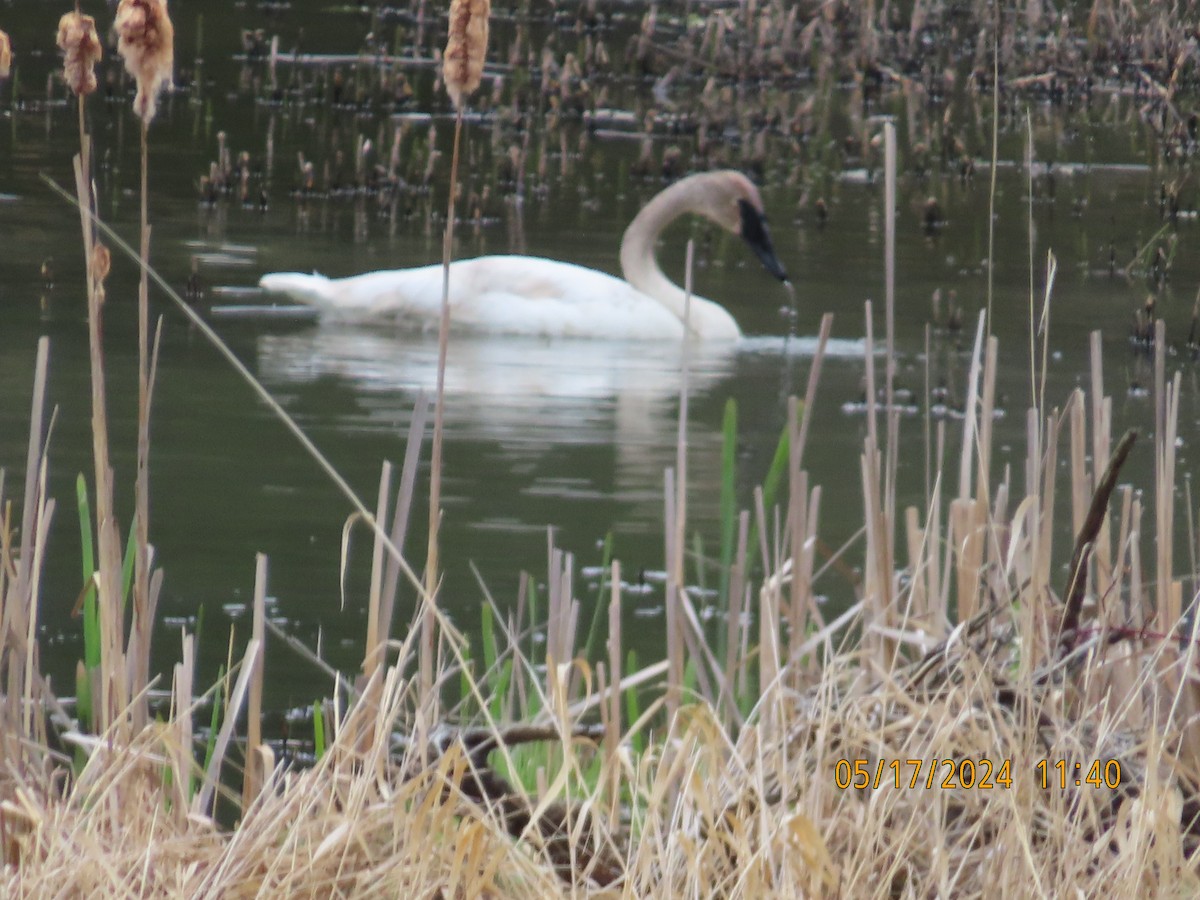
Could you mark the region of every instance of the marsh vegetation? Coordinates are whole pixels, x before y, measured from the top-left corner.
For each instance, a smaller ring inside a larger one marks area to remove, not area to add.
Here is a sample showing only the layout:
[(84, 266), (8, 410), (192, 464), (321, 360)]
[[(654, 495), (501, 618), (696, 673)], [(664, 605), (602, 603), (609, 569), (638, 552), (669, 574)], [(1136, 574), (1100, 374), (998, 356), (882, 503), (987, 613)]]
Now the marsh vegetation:
[[(892, 4), (517, 7), (493, 11), (486, 61), (470, 28), (487, 3), (457, 2), (467, 68), (442, 83), (448, 16), (428, 5), (322, 10), (277, 3), (238, 7), (245, 29), (198, 19), (171, 29), (159, 0), (121, 0), (121, 54), (88, 75), (111, 23), (66, 15), (58, 31), (68, 68), (48, 71), (52, 27), (13, 28), (16, 59), (0, 93), (12, 126), (1, 147), (2, 216), (24, 220), (21, 261), (3, 260), (5, 428), (0, 496), (0, 845), (6, 894), (188, 896), (560, 895), (699, 896), (1153, 895), (1194, 893), (1200, 809), (1197, 547), (1187, 462), (1193, 422), (1193, 254), (1196, 37), (1173, 5)], [(627, 214), (667, 180), (720, 165), (745, 169), (759, 179), (782, 254), (800, 256), (800, 304), (790, 309), (714, 235), (693, 227), (694, 273), (753, 336), (733, 355), (680, 347), (650, 360), (613, 348), (551, 346), (348, 331), (243, 317), (257, 275), (289, 255), (337, 274), (500, 247), (530, 252), (569, 207), (594, 233), (558, 239), (556, 254), (602, 265)], [(504, 492), (463, 422), (488, 421), (492, 445), (583, 435), (573, 482), (550, 453), (522, 463), (559, 481), (550, 503), (517, 509), (536, 489)], [(573, 502), (589, 514), (538, 543), (539, 575), (522, 574), (511, 544), (471, 552), (489, 523), (555, 525)], [(237, 525), (237, 502), (259, 503), (300, 471), (321, 473), (299, 527), (274, 506), (257, 531)], [(625, 532), (595, 518), (588, 493), (634, 469)], [(234, 445), (171, 443), (188, 418), (225, 429)], [(206, 455), (272, 487), (222, 494)], [(342, 476), (339, 464), (370, 446), (334, 440), (372, 422), (383, 438)], [(319, 391), (354, 410), (325, 420), (305, 408)], [(330, 569), (300, 604), (301, 556)], [(593, 406), (630, 441), (587, 438)], [(190, 576), (187, 542), (217, 547)], [(259, 541), (295, 544), (289, 554), (251, 556)], [(458, 129), (460, 193), (446, 187)], [(160, 95), (170, 45), (176, 90)], [(237, 66), (213, 62), (236, 43)]]

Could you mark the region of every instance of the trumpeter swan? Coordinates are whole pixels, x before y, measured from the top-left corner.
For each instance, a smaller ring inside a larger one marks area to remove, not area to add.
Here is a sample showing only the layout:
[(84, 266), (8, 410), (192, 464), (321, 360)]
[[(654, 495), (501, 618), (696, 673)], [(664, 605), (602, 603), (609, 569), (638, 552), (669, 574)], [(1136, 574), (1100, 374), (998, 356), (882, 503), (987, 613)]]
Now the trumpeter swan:
[[(455, 329), (483, 333), (603, 339), (682, 339), (685, 293), (662, 273), (655, 258), (655, 244), (663, 229), (687, 212), (701, 215), (744, 238), (770, 274), (784, 281), (787, 276), (772, 246), (758, 189), (742, 173), (727, 170), (697, 174), (680, 180), (654, 197), (637, 215), (624, 234), (619, 255), (625, 280), (579, 265), (531, 256), (488, 256), (452, 262), (449, 282), (451, 323)], [(441, 311), (443, 268), (437, 264), (414, 268), (373, 272), (341, 279), (297, 273), (272, 273), (260, 278), (261, 288), (316, 308), (324, 318), (349, 323), (388, 322), (419, 328), (435, 328)], [(735, 341), (742, 334), (734, 318), (717, 303), (693, 295), (688, 316), (689, 331), (698, 339)]]

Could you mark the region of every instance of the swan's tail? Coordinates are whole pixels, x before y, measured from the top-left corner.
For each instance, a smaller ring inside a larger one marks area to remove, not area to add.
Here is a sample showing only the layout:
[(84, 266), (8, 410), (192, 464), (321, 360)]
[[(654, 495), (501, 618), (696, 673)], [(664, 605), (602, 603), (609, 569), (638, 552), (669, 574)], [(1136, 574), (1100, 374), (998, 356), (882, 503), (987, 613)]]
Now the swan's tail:
[(266, 274), (260, 277), (259, 286), (268, 293), (285, 295), (296, 302), (315, 308), (323, 312), (330, 312), (336, 310), (336, 293), (330, 279), (318, 274), (307, 274), (291, 272)]

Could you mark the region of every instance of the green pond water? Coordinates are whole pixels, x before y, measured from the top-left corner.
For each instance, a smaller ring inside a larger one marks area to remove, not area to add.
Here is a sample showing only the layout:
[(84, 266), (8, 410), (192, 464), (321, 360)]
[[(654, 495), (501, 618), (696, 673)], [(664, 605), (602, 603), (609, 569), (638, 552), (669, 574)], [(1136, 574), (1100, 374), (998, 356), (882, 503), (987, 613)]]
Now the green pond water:
[[(256, 302), (250, 290), (265, 271), (317, 269), (332, 276), (438, 260), (451, 126), (427, 65), (404, 68), (415, 93), (405, 105), (348, 107), (332, 102), (333, 70), (347, 87), (370, 83), (371, 62), (276, 68), (276, 91), (265, 59), (243, 60), (241, 28), (262, 28), (284, 48), (341, 55), (413, 40), (414, 21), (300, 2), (281, 6), (176, 2), (178, 83), (150, 132), (153, 263), (182, 291), (194, 267), (208, 304)], [(647, 577), (626, 594), (626, 641), (646, 659), (662, 653), (663, 470), (674, 462), (680, 350), (624, 344), (455, 338), (448, 365), (443, 538), (444, 607), (465, 633), (477, 629), (482, 595), (472, 564), (502, 607), (514, 604), (520, 572), (545, 573), (548, 538), (575, 555), (577, 571), (598, 564), (607, 532), (629, 578)], [(343, 610), (339, 585), (340, 538), (350, 507), (292, 439), (176, 310), (152, 290), (152, 311), (165, 317), (152, 423), (152, 540), (165, 575), (155, 638), (155, 671), (178, 659), (179, 630), (204, 609), (201, 682), (225, 659), (230, 625), (244, 642), (256, 551), (270, 556), (271, 615), (287, 630), (348, 671), (361, 661), (370, 539), (356, 530)], [(697, 291), (726, 305), (750, 337), (739, 348), (692, 354), (691, 522), (715, 555), (722, 413), (729, 397), (739, 404), (739, 500), (747, 506), (785, 424), (788, 394), (802, 393), (821, 313), (836, 314), (805, 464), (824, 491), (820, 533), (835, 548), (863, 521), (858, 459), (867, 423), (860, 411), (865, 299), (875, 299), (875, 335), (883, 342), (883, 191), (849, 162), (813, 175), (783, 149), (768, 158), (762, 189), (778, 253), (796, 283), (798, 317), (786, 318), (787, 296), (736, 239), (693, 224), (673, 228), (659, 254), (665, 270), (681, 281), (686, 237), (698, 239)], [(43, 173), (66, 185), (78, 139), (74, 106), (53, 82), (55, 5), (16, 1), (0, 10), (0, 26), (13, 34), (20, 83), (0, 85), (0, 454), (10, 498), (22, 482), (34, 355), (40, 335), (51, 340), (49, 399), (57, 411), (50, 443), (49, 490), (58, 501), (41, 601), (43, 667), (67, 691), (81, 650), (80, 621), (69, 616), (81, 586), (74, 478), (92, 472), (88, 351), (78, 216), (39, 180)], [(1114, 397), (1114, 430), (1136, 424), (1149, 434), (1153, 406), (1130, 383), (1150, 384), (1144, 361), (1127, 345), (1130, 319), (1151, 289), (1143, 276), (1110, 275), (1110, 255), (1120, 269), (1160, 231), (1159, 186), (1167, 176), (1132, 99), (1117, 94), (1070, 118), (1039, 104), (1029, 107), (1037, 160), (1058, 166), (1033, 181), (1034, 291), (1041, 297), (1048, 249), (1058, 256), (1051, 325), (1048, 400), (1059, 405), (1087, 376), (1089, 331), (1104, 333), (1106, 390)], [(217, 329), (373, 508), (381, 460), (402, 461), (413, 404), (434, 382), (437, 340), (431, 336), (254, 321), (216, 320)], [(486, 176), (523, 132), (487, 116), (467, 128), (468, 191), (479, 193), (484, 220), (459, 227), (456, 255), (519, 251), (615, 271), (623, 227), (663, 182), (634, 174), (641, 142), (626, 129), (532, 128), (523, 201), (517, 203)], [(987, 293), (989, 146), (975, 141), (976, 176), (962, 180), (954, 166), (922, 177), (910, 167), (909, 102), (899, 93), (874, 110), (901, 116), (896, 277), (898, 381), (920, 394), (926, 377), (925, 336), (933, 291), (956, 292), (967, 324), (962, 337), (934, 334), (933, 379), (961, 399), (973, 326)], [(1024, 112), (1004, 123), (996, 195), (994, 330), (1002, 343), (995, 465), (1023, 472), (1031, 251)], [(108, 287), (104, 335), (121, 522), (131, 516), (136, 392), (136, 269), (116, 258)], [(137, 232), (137, 132), (117, 62), (106, 59), (100, 92), (89, 105), (101, 215), (129, 239)], [(442, 152), (429, 195), (413, 188), (392, 211), (373, 197), (298, 197), (299, 155), (351, 183), (361, 139), (385, 166), (394, 130), (403, 127), (402, 156), (422, 168), (432, 125)], [(1156, 295), (1174, 345), (1182, 349), (1200, 276), (1198, 224), (1184, 216), (1163, 238), (1176, 235), (1169, 278)], [(327, 680), (274, 641), (267, 656), (269, 705), (304, 704), (329, 691)], [(250, 154), (250, 204), (231, 196), (206, 204), (201, 183), (219, 153), (219, 131), (233, 155)], [(926, 489), (923, 416), (902, 421), (901, 504), (923, 503)], [(1184, 371), (1180, 497), (1197, 462), (1197, 371), (1182, 351), (1169, 364)], [(610, 107), (643, 112), (656, 89), (649, 79), (613, 79)], [(844, 85), (831, 100), (844, 131), (879, 128), (861, 120), (861, 96)], [(613, 45), (640, 20), (641, 9), (607, 6)], [(419, 488), (408, 555), (420, 567), (427, 514)], [(1150, 443), (1140, 443), (1125, 477), (1150, 487)], [(836, 605), (851, 597), (847, 583), (832, 574), (816, 586)], [(921, 224), (929, 196), (940, 201), (945, 226), (928, 233)], [(580, 575), (576, 584), (589, 622), (595, 579)], [(671, 105), (687, 109), (697, 85), (671, 87)], [(986, 102), (968, 133), (990, 136)], [(397, 628), (412, 615), (412, 590), (402, 592)], [(512, 39), (514, 25), (500, 16), (492, 40)], [(962, 424), (947, 423), (948, 448), (957, 453)], [(812, 209), (819, 194), (831, 213), (822, 227)], [(1183, 210), (1194, 207), (1195, 187), (1184, 181)], [(688, 137), (656, 138), (655, 153)], [(296, 86), (321, 82), (304, 103)], [(431, 24), (426, 51), (444, 39)]]

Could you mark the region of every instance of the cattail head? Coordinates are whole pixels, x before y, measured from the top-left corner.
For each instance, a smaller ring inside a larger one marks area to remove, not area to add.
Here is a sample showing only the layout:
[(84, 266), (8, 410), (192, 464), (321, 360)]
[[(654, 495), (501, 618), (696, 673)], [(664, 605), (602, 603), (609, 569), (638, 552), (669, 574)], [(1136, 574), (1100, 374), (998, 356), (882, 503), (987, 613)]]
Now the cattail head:
[(96, 240), (93, 246), (92, 259), (93, 275), (97, 282), (103, 282), (107, 277), (111, 268), (111, 254), (106, 245)]
[(94, 66), (102, 57), (102, 48), (93, 17), (74, 11), (63, 15), (59, 21), (57, 44), (64, 54), (64, 78), (71, 91), (82, 98), (95, 91), (97, 86)]
[(11, 52), (11, 43), (9, 37), (6, 32), (0, 30), (0, 79), (7, 78), (10, 72), (12, 55)]
[(105, 297), (104, 283), (111, 269), (111, 254), (106, 245), (96, 240), (93, 246), (90, 264), (91, 273), (98, 302), (103, 304)]
[(443, 59), (443, 78), (448, 93), (455, 106), (461, 109), (467, 97), (479, 87), (481, 81), (488, 40), (488, 19), (490, 12), (490, 0), (452, 0), (449, 15), (449, 35)]
[(126, 69), (137, 81), (137, 91), (134, 104), (135, 113), (148, 125), (157, 111), (157, 97), (164, 83), (171, 78), (173, 66), (173, 26), (167, 10), (166, 0), (120, 0), (114, 24), (118, 35), (118, 51), (124, 60)]

